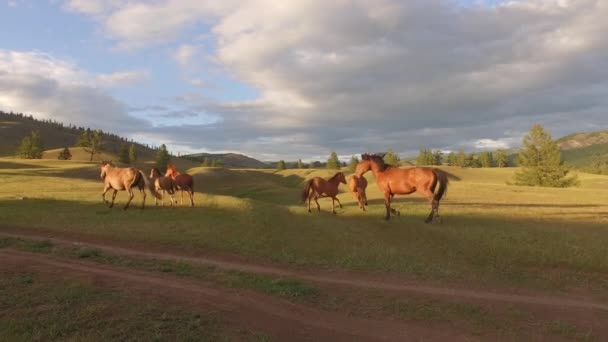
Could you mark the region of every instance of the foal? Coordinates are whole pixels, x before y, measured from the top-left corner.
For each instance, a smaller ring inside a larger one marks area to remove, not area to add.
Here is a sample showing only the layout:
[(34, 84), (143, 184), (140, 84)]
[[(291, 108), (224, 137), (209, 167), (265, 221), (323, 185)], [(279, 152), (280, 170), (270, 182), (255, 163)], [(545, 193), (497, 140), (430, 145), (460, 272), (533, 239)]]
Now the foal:
[(366, 192), (366, 188), (368, 184), (367, 180), (363, 176), (359, 177), (354, 174), (348, 181), (348, 187), (350, 191), (353, 195), (359, 204), (359, 207), (364, 211), (366, 210), (367, 202)]
[(328, 180), (318, 177), (313, 178), (307, 181), (304, 189), (302, 193), (302, 201), (306, 201), (308, 198), (308, 212), (311, 213), (311, 199), (315, 199), (314, 200), (320, 213), (320, 206), (317, 200), (322, 197), (332, 197), (332, 213), (336, 214), (335, 207), (335, 201), (337, 201), (341, 209), (342, 205), (337, 197), (338, 189), (340, 183), (346, 184), (345, 176), (342, 172), (338, 172)]
[[(169, 194), (171, 202), (171, 206), (173, 206), (175, 201), (173, 196), (177, 188), (175, 181), (171, 178), (162, 176), (158, 168), (152, 168), (150, 171), (150, 175), (149, 177), (153, 183), (155, 187), (156, 191), (158, 191), (162, 194), (161, 205), (164, 206), (164, 201), (165, 191)], [(155, 204), (158, 205), (158, 201), (155, 197)]]

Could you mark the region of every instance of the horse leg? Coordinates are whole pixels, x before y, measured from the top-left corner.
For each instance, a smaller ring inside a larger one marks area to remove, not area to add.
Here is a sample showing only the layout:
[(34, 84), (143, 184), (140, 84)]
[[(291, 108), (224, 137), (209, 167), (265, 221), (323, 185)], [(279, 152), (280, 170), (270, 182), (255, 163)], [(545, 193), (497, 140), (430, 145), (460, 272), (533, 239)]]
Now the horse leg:
[(310, 193), (308, 196), (308, 212), (311, 213), (311, 203), (312, 197)]
[(189, 188), (188, 193), (190, 197), (191, 204), (192, 208), (194, 206), (193, 195), (194, 197), (193, 189), (191, 188)]
[(385, 220), (389, 220), (392, 208), (391, 210), (391, 199), (392, 197), (390, 193), (389, 192), (385, 192), (384, 196), (385, 198), (385, 203), (386, 211)]
[(109, 206), (111, 208), (113, 207), (116, 196), (118, 192), (118, 190), (115, 190), (113, 191), (112, 200)]
[(438, 201), (435, 201), (433, 192), (429, 189), (425, 189), (420, 191), (420, 193), (428, 199), (431, 205), (431, 211), (428, 216), (425, 220), (425, 223), (431, 223), (438, 214)]
[(317, 206), (318, 212), (320, 212), (320, 205), (318, 201), (318, 197), (319, 198), (316, 194), (314, 197), (314, 200)]
[(130, 203), (134, 197), (134, 194), (131, 188), (129, 187), (126, 189), (129, 195), (129, 198), (123, 210), (127, 210), (130, 204)]
[(335, 207), (335, 202), (336, 198), (334, 197), (332, 197), (332, 213), (335, 214), (336, 214)]
[(108, 201), (105, 199), (105, 195), (110, 188), (111, 187), (107, 185), (103, 187), (105, 188), (104, 189), (102, 193), (102, 200), (104, 204), (108, 205)]
[(334, 197), (335, 199), (338, 203), (340, 208), (344, 208), (343, 207), (340, 201), (337, 197)]
[(184, 190), (182, 187), (181, 192), (181, 196), (180, 205), (184, 206), (183, 205), (183, 198)]
[(140, 208), (144, 209), (145, 207), (146, 195), (147, 197), (146, 192), (144, 188), (140, 188), (140, 191), (142, 195), (142, 207)]

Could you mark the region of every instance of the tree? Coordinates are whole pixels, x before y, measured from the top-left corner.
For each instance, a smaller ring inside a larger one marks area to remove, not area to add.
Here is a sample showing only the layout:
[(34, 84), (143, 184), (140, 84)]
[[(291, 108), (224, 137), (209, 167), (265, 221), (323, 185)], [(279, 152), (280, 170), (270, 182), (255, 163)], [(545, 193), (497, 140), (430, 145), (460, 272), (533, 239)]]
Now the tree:
[(397, 153), (395, 153), (392, 149), (388, 149), (383, 159), (386, 164), (389, 165), (394, 166), (398, 166), (399, 162), (399, 158)]
[(432, 152), (432, 165), (442, 165), (443, 163), (443, 153), (439, 150), (435, 150), (437, 151)]
[(280, 160), (277, 164), (277, 171), (285, 170), (286, 169), (286, 165), (284, 160)]
[(165, 144), (162, 144), (159, 149), (156, 156), (156, 167), (160, 169), (161, 171), (166, 170), (167, 165), (170, 161), (170, 157), (167, 149)]
[(466, 155), (466, 165), (473, 168), (480, 168), (481, 166), (481, 164), (479, 160), (475, 154), (473, 153)]
[(350, 173), (354, 173), (356, 169), (358, 162), (359, 164), (359, 160), (356, 156), (352, 156), (350, 162), (348, 166), (348, 172)]
[(210, 166), (210, 162), (208, 158), (206, 157), (205, 157), (202, 162), (202, 166), (204, 167), (208, 167)]
[(493, 166), (494, 165), (492, 153), (488, 151), (484, 151), (486, 152), (481, 152), (479, 155), (479, 160), (481, 167), (488, 168)]
[(460, 149), (458, 152), (458, 154), (456, 156), (456, 160), (457, 164), (456, 165), (461, 167), (465, 167), (469, 166), (467, 158), (467, 156), (464, 151), (465, 150)]
[(301, 159), (297, 159), (299, 160), (296, 163), (296, 169), (303, 169), (304, 167), (303, 163)]
[(23, 138), (20, 145), (17, 150), (16, 154), (21, 158), (28, 159), (41, 159), (44, 149), (41, 141), (40, 136), (38, 131), (31, 131), (30, 135)]
[(119, 149), (118, 158), (119, 163), (128, 164), (130, 163), (129, 152), (127, 145), (123, 144), (121, 144)]
[(500, 168), (509, 166), (508, 165), (508, 162), (506, 152), (502, 149), (498, 149), (495, 154), (496, 164), (496, 166)]
[(540, 124), (535, 124), (527, 135), (523, 138), (524, 150), (519, 153), (519, 165), (523, 168), (515, 174), (515, 185), (555, 187), (566, 187), (578, 184), (577, 176), (568, 176), (569, 170), (563, 163), (561, 156), (561, 152), (557, 143), (552, 138), (550, 133), (546, 131)]
[(88, 127), (86, 130), (79, 138), (77, 145), (84, 148), (85, 152), (90, 153), (90, 161), (92, 161), (95, 154), (99, 154), (103, 151), (104, 147), (103, 138), (103, 133), (100, 131), (91, 131)]
[(64, 147), (64, 148), (58, 155), (58, 159), (61, 160), (71, 160), (72, 157), (71, 152), (70, 152), (68, 147)]
[(447, 160), (448, 166), (456, 166), (457, 164), (457, 157), (455, 153), (454, 152), (450, 152), (447, 156)]
[(136, 162), (137, 158), (137, 153), (136, 149), (135, 144), (131, 144), (129, 148), (129, 160), (131, 164), (135, 162)]
[(432, 165), (433, 161), (432, 159), (433, 159), (432, 153), (430, 150), (426, 149), (421, 149), (418, 156), (417, 157), (416, 162), (417, 166), (430, 165)]
[(331, 169), (338, 170), (340, 169), (340, 163), (337, 155), (336, 152), (331, 152), (331, 153), (326, 165), (327, 169)]

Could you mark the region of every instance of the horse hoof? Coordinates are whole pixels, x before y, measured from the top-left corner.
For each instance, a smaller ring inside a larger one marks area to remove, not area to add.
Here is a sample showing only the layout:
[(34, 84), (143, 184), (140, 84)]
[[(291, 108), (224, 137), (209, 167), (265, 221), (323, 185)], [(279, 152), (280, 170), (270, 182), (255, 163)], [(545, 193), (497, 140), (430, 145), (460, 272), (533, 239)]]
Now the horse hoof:
[(332, 213), (335, 215), (338, 213), (334, 211)]
[(431, 219), (427, 219), (426, 218), (425, 223), (428, 224), (432, 223), (433, 220)]
[(435, 218), (435, 222), (439, 223), (440, 225), (443, 221), (442, 218), (438, 216), (436, 217)]

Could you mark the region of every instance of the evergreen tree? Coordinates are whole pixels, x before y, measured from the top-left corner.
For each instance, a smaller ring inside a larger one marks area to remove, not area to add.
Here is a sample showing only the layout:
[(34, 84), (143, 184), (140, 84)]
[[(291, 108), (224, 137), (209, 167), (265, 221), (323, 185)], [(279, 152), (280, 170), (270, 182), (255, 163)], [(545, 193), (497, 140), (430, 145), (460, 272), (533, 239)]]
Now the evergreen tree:
[(495, 154), (496, 162), (496, 166), (500, 168), (509, 166), (508, 165), (508, 162), (506, 152), (502, 149), (498, 149)]
[(432, 165), (432, 153), (430, 150), (424, 149), (420, 149), (418, 157), (417, 155), (416, 164), (417, 166)]
[(327, 162), (327, 169), (339, 170), (340, 168), (340, 163), (337, 156), (336, 152), (331, 152), (330, 156)]
[(296, 169), (303, 169), (304, 167), (304, 166), (301, 159), (298, 159), (297, 163), (296, 164)]
[(130, 163), (129, 152), (127, 145), (123, 144), (121, 144), (119, 149), (118, 158), (119, 163), (128, 164)]
[(456, 156), (456, 160), (457, 164), (456, 165), (461, 167), (465, 167), (469, 166), (468, 161), (467, 155), (465, 154), (464, 150), (460, 149), (458, 152), (458, 154)]
[(477, 168), (481, 167), (481, 165), (477, 156), (473, 153), (466, 155), (466, 164), (468, 167)]
[(84, 148), (85, 152), (90, 153), (90, 161), (92, 161), (95, 154), (99, 154), (103, 151), (104, 147), (103, 138), (103, 133), (100, 131), (91, 131), (88, 127), (86, 130), (79, 138), (77, 145)]
[(393, 150), (392, 149), (388, 149), (388, 150), (384, 156), (383, 158), (384, 162), (388, 165), (394, 166), (398, 166), (399, 162), (399, 159), (397, 153), (393, 152)]
[(166, 169), (167, 165), (170, 161), (170, 156), (165, 144), (162, 144), (159, 149), (157, 153), (155, 163), (156, 161), (156, 167), (160, 169), (162, 173)]
[(44, 149), (42, 144), (40, 138), (38, 131), (32, 131), (30, 135), (23, 138), (20, 145), (17, 150), (16, 154), (21, 158), (28, 159), (41, 159)]
[(137, 159), (137, 153), (136, 149), (135, 144), (131, 144), (129, 148), (129, 154), (128, 152), (129, 158), (129, 160), (132, 165)]
[(524, 150), (519, 155), (519, 165), (523, 168), (515, 176), (515, 183), (518, 185), (537, 186), (556, 187), (566, 187), (575, 185), (579, 182), (575, 176), (568, 176), (569, 169), (563, 163), (561, 156), (561, 152), (557, 143), (552, 138), (550, 133), (546, 131), (540, 124), (535, 124), (527, 135), (523, 138)]
[(58, 155), (58, 159), (61, 160), (71, 160), (72, 157), (71, 152), (70, 152), (68, 147), (64, 147), (64, 148)]
[(454, 152), (450, 152), (447, 157), (447, 160), (448, 166), (456, 166), (457, 164), (457, 157), (455, 153)]
[(286, 169), (286, 165), (284, 160), (280, 160), (277, 164), (277, 171), (285, 170)]
[(437, 151), (432, 152), (432, 165), (442, 165), (443, 163), (443, 153), (439, 150), (435, 150)]
[(356, 156), (352, 156), (350, 162), (348, 166), (348, 172), (350, 173), (354, 173), (356, 169), (358, 162), (359, 164), (359, 160)]
[(491, 152), (487, 151), (486, 152), (482, 152), (479, 154), (479, 158), (480, 166), (486, 168), (493, 167), (493, 157)]

